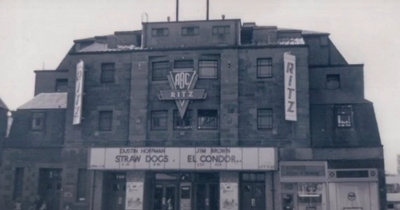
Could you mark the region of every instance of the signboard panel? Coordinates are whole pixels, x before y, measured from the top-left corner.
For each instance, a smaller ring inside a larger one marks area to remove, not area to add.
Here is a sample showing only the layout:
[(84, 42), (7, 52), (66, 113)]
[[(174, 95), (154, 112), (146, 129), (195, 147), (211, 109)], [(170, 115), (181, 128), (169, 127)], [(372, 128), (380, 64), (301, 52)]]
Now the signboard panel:
[(105, 154), (105, 148), (92, 148), (90, 151), (89, 157), (90, 161), (89, 164), (89, 168), (97, 169), (96, 168), (97, 166), (100, 170), (101, 169), (105, 168)]
[(196, 151), (196, 156), (195, 161), (196, 169), (210, 169), (211, 167), (211, 148), (204, 148), (198, 147), (200, 148), (196, 148), (195, 153)]
[(231, 147), (134, 147), (127, 147), (125, 148), (91, 148), (89, 160), (89, 169), (101, 170), (110, 169), (127, 169), (138, 170), (142, 169), (153, 170), (178, 170), (182, 169), (203, 170), (276, 170), (276, 152), (275, 148), (253, 148)]
[(179, 169), (180, 167), (180, 155), (179, 148), (175, 148), (167, 147), (166, 150), (166, 156), (168, 157), (168, 161), (165, 162), (165, 168), (168, 169)]
[(258, 168), (258, 163), (259, 159), (258, 154), (258, 148), (243, 148), (242, 151), (243, 156), (242, 158), (243, 164), (242, 168), (245, 169), (251, 169)]
[(119, 169), (120, 167), (120, 163), (125, 163), (130, 162), (128, 159), (129, 157), (120, 154), (120, 149), (116, 148), (108, 148), (106, 149), (105, 150), (105, 160), (104, 158), (105, 163), (104, 164), (106, 169)]
[(297, 109), (296, 88), (296, 58), (295, 56), (290, 54), (291, 53), (284, 53), (284, 78), (285, 82), (284, 86), (285, 90), (284, 89), (285, 97), (285, 119), (289, 121), (297, 121)]
[(197, 148), (180, 148), (180, 169), (195, 169), (195, 149)]
[(81, 123), (82, 107), (83, 86), (84, 76), (84, 62), (81, 60), (80, 60), (77, 65), (76, 70), (76, 74), (75, 91), (74, 110), (73, 121), (73, 125), (76, 125)]

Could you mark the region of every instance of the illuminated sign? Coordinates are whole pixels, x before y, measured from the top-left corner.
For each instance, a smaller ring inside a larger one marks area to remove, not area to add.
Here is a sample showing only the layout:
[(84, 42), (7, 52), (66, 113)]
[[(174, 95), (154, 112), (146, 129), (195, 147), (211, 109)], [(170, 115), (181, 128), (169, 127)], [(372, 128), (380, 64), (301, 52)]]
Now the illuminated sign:
[(130, 147), (128, 148), (90, 148), (89, 169), (110, 169), (115, 170), (119, 169), (124, 170), (134, 169), (175, 170), (187, 169), (196, 170), (260, 170), (264, 171), (271, 170), (276, 170), (276, 148), (228, 147)]
[(296, 90), (296, 58), (295, 56), (290, 54), (291, 53), (284, 53), (284, 78), (285, 106), (285, 119), (289, 121), (297, 121), (297, 111)]
[(172, 90), (161, 90), (159, 96), (158, 96), (160, 100), (175, 100), (181, 117), (182, 118), (184, 117), (189, 101), (189, 100), (200, 99), (206, 99), (206, 94), (204, 89), (199, 89), (195, 90), (194, 87), (197, 81), (198, 77), (196, 71), (190, 70), (172, 70), (168, 76), (169, 83)]
[(84, 62), (81, 60), (77, 63), (76, 72), (75, 93), (74, 109), (73, 118), (73, 125), (76, 125), (81, 123), (82, 107), (83, 84), (84, 78)]

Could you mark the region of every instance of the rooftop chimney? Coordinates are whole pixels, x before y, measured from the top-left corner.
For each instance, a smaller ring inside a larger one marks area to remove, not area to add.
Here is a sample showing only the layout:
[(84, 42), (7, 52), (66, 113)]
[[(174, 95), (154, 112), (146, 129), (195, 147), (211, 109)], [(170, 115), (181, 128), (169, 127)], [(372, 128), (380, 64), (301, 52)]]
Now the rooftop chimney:
[(206, 19), (208, 22), (209, 18), (209, 0), (207, 0), (207, 2), (206, 9), (207, 7), (206, 14)]
[(118, 38), (116, 36), (112, 35), (110, 36), (108, 36), (107, 39), (107, 45), (109, 49), (116, 49), (118, 46), (117, 47), (118, 43)]
[(226, 19), (225, 18), (225, 15), (222, 15), (222, 20)]
[(168, 15), (167, 20), (169, 23), (170, 21), (170, 17)]
[(179, 0), (176, 0), (176, 22), (180, 21), (179, 20)]

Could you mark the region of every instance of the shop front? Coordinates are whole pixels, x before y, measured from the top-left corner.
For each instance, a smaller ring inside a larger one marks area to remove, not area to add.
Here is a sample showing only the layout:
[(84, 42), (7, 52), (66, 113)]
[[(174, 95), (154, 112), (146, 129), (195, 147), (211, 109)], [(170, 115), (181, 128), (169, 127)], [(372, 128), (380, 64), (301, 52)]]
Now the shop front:
[(280, 173), (282, 205), (282, 210), (371, 210), (375, 210), (379, 209), (378, 184), (378, 173), (377, 169), (329, 169), (326, 161), (288, 161), (286, 162), (280, 162)]
[(280, 173), (282, 206), (284, 210), (327, 210), (327, 170), (327, 166), (326, 162), (314, 161), (300, 161), (296, 162), (280, 162)]
[(266, 209), (267, 191), (266, 177), (271, 175), (277, 168), (276, 148), (222, 147), (141, 147), (139, 148), (94, 148), (90, 149), (89, 169), (103, 173), (103, 183), (102, 194), (108, 198), (103, 200), (102, 209), (113, 210), (141, 210), (145, 209), (160, 210), (231, 210), (248, 209), (257, 210)]

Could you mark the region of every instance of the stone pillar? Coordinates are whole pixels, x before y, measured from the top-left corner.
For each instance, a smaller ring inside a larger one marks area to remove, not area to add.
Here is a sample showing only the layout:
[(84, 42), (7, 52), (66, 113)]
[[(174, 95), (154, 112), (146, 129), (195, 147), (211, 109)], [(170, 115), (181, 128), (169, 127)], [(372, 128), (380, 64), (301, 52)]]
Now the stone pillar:
[(90, 200), (87, 202), (90, 202), (90, 209), (96, 210), (98, 209), (102, 209), (102, 205), (103, 185), (103, 178), (104, 172), (102, 171), (97, 171), (93, 170), (91, 174), (91, 182), (92, 180), (91, 188), (90, 192), (91, 192)]
[(149, 72), (148, 59), (144, 56), (140, 56), (134, 55), (132, 61), (131, 77), (130, 104), (129, 134), (129, 139), (130, 145), (137, 146), (144, 146), (145, 144), (147, 129), (148, 98), (148, 78)]
[(220, 136), (221, 146), (236, 146), (238, 143), (238, 131), (239, 121), (238, 117), (239, 105), (238, 100), (239, 94), (238, 90), (239, 86), (238, 69), (239, 69), (238, 62), (238, 53), (234, 50), (228, 50), (221, 55), (221, 76), (220, 83), (221, 85), (220, 90), (221, 94), (220, 103), (220, 119), (221, 117), (220, 126)]
[(145, 185), (145, 171), (129, 171), (128, 173), (127, 171), (126, 184), (126, 197), (125, 210), (142, 210), (146, 209), (145, 206), (145, 195), (144, 191)]
[(277, 171), (273, 171), (269, 172), (266, 172), (266, 178), (265, 182), (266, 190), (266, 209), (269, 210), (278, 209), (282, 209), (281, 204), (281, 194), (280, 187), (279, 172)]
[(219, 197), (220, 203), (220, 210), (228, 209), (227, 207), (225, 208), (223, 207), (228, 205), (230, 206), (229, 210), (239, 210), (239, 190), (240, 192), (239, 185), (239, 173), (237, 172), (220, 172), (220, 199)]

